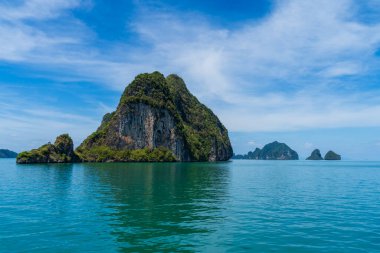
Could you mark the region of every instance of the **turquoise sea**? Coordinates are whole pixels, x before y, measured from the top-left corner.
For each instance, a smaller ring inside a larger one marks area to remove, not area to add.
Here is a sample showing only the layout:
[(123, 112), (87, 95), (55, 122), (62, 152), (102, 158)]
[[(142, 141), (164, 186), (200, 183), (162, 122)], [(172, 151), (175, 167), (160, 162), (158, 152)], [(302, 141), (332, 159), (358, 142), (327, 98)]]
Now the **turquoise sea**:
[(163, 163), (32, 165), (16, 165), (14, 159), (0, 159), (0, 252), (176, 252), (380, 252), (380, 162), (322, 161), (235, 161), (220, 163)]

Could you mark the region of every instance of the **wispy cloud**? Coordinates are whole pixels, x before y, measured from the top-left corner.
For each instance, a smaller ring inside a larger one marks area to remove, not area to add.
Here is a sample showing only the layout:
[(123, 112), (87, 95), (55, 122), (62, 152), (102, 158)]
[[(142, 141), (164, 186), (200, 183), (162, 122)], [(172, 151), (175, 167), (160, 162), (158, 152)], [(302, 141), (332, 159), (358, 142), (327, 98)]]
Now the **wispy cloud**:
[[(380, 24), (364, 24), (357, 19), (356, 2), (347, 0), (331, 1), (322, 0), (309, 2), (296, 0), (279, 2), (273, 12), (261, 21), (249, 21), (237, 28), (229, 29), (212, 26), (206, 19), (190, 14), (183, 15), (168, 11), (162, 12), (155, 10), (146, 15), (149, 9), (142, 8), (142, 15), (135, 20), (134, 25), (137, 33), (152, 44), (151, 55), (160, 60), (169, 69), (182, 73), (195, 90), (208, 101), (214, 101), (218, 106), (212, 106), (231, 130), (238, 131), (262, 131), (295, 130), (309, 128), (372, 126), (380, 126), (380, 121), (370, 116), (379, 112), (377, 96), (378, 90), (368, 94), (365, 87), (365, 77), (372, 74), (378, 70), (378, 59), (374, 54), (380, 42)], [(218, 100), (229, 105), (224, 107), (219, 105)]]
[[(96, 1), (32, 0), (18, 4), (0, 3), (0, 61), (12, 64), (23, 64), (54, 73), (49, 79), (87, 81), (120, 90), (138, 73), (159, 70), (167, 74), (174, 72), (183, 76), (192, 91), (217, 113), (230, 131), (282, 131), (317, 128), (380, 126), (380, 119), (372, 116), (380, 113), (379, 88), (366, 89), (375, 86), (368, 77), (379, 72), (379, 59), (375, 54), (380, 44), (380, 24), (376, 22), (362, 22), (357, 1), (343, 0), (330, 1), (326, 0), (310, 1), (293, 0), (277, 1), (272, 12), (260, 20), (248, 20), (242, 24), (229, 27), (221, 27), (199, 13), (179, 11), (175, 9), (153, 7), (136, 1), (137, 10), (126, 24), (141, 44), (133, 40), (100, 46), (97, 32), (70, 13), (74, 9), (96, 5)], [(54, 124), (55, 120), (63, 122), (51, 113), (49, 108), (43, 108), (43, 113), (36, 115), (38, 108), (22, 112), (32, 119), (50, 119), (43, 124)], [(88, 121), (60, 110), (61, 115), (81, 122), (86, 125)], [(104, 111), (110, 109), (110, 105), (100, 104)], [(371, 7), (378, 8), (375, 1), (371, 1)], [(71, 126), (60, 125), (60, 131)], [(40, 124), (32, 121), (29, 125)]]
[(81, 2), (77, 0), (29, 0), (17, 4), (8, 2), (3, 3), (0, 7), (1, 19), (6, 20), (13, 22), (29, 19), (40, 20), (54, 18), (59, 16), (62, 11), (70, 9), (77, 7)]
[(56, 106), (36, 101), (30, 98), (25, 99), (25, 94), (3, 88), (0, 94), (0, 106), (2, 109), (0, 112), (0, 146), (9, 148), (18, 151), (23, 151), (19, 148), (26, 149), (34, 148), (50, 141), (54, 141), (55, 136), (64, 133), (70, 133), (78, 145), (81, 140), (98, 126), (99, 122), (91, 116), (86, 116), (79, 114), (66, 112)]
[(304, 147), (307, 149), (311, 149), (314, 148), (314, 144), (309, 142), (305, 142), (307, 143), (304, 143)]
[(69, 12), (77, 8), (88, 8), (92, 6), (89, 1), (71, 0), (66, 1), (60, 0), (32, 0), (19, 3), (21, 4), (0, 3), (0, 60), (12, 64), (25, 64), (50, 73), (49, 78), (57, 80), (67, 79), (79, 81), (88, 81), (98, 84), (108, 85), (112, 88), (120, 89), (122, 84), (133, 77), (131, 69), (135, 69), (139, 65), (125, 61), (126, 55), (124, 51), (125, 47), (119, 48), (111, 45), (109, 51), (98, 48), (96, 32)]

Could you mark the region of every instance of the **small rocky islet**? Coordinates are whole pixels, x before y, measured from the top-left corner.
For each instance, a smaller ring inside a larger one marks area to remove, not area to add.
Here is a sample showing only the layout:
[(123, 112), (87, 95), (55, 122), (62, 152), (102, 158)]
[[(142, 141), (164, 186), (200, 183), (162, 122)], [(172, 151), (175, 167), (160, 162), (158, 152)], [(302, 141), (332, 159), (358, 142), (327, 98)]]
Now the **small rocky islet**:
[(314, 149), (316, 150), (313, 150), (311, 154), (306, 160), (323, 160), (323, 158), (319, 149)]
[(330, 151), (327, 152), (324, 158), (326, 160), (341, 160), (341, 155), (336, 154), (335, 152), (330, 150)]
[(16, 162), (21, 164), (32, 163), (65, 163), (78, 162), (79, 158), (74, 151), (74, 147), (73, 142), (71, 138), (68, 134), (62, 134), (56, 138), (54, 144), (48, 143), (42, 146), (37, 149), (33, 149), (30, 151), (23, 152), (18, 155)]
[(73, 142), (68, 134), (59, 135), (53, 144), (46, 144), (37, 149), (20, 153), (17, 157), (16, 162), (21, 164), (34, 163), (59, 163), (82, 162), (117, 162), (182, 161), (186, 162), (197, 161), (226, 161), (232, 157), (233, 152), (227, 130), (214, 113), (189, 92), (183, 80), (178, 76), (173, 74), (166, 77), (157, 72), (140, 74), (127, 86), (121, 97), (119, 104), (114, 112), (106, 114), (97, 130), (85, 139), (78, 148), (74, 151)]
[(311, 154), (306, 160), (341, 160), (341, 156), (337, 154), (333, 151), (329, 151), (325, 154), (324, 158), (323, 158), (319, 149), (314, 149)]

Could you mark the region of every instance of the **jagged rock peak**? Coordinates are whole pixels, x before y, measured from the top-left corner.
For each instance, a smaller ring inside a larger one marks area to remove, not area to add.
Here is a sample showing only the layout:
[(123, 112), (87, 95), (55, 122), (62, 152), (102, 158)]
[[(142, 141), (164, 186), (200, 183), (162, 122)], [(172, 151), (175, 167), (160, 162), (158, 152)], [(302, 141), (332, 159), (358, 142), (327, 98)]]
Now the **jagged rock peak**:
[[(91, 135), (78, 147), (77, 152), (84, 161), (96, 161), (100, 160), (111, 161), (152, 160), (148, 158), (135, 158), (136, 153), (146, 154), (149, 158), (149, 153), (159, 148), (165, 154), (165, 158), (151, 158), (155, 160), (198, 161), (219, 161), (228, 160), (232, 155), (232, 149), (227, 130), (211, 110), (199, 102), (197, 98), (190, 93), (184, 82), (179, 76), (172, 74), (167, 77), (157, 72), (140, 74), (126, 87), (121, 97), (120, 102), (115, 112), (105, 115), (99, 129)], [(105, 157), (103, 153), (109, 153)]]
[(323, 158), (319, 149), (315, 149), (311, 154), (306, 160), (323, 160)]
[(68, 134), (62, 134), (56, 138), (56, 140), (54, 144), (49, 143), (44, 145), (37, 149), (34, 149), (30, 151), (26, 151), (21, 153), (17, 156), (16, 162), (20, 164), (33, 163), (65, 163), (74, 162), (78, 160), (78, 158), (74, 152), (73, 147), (73, 142), (71, 138)]
[(341, 156), (337, 154), (333, 151), (331, 151), (331, 150), (327, 152), (324, 158), (326, 160), (341, 160)]

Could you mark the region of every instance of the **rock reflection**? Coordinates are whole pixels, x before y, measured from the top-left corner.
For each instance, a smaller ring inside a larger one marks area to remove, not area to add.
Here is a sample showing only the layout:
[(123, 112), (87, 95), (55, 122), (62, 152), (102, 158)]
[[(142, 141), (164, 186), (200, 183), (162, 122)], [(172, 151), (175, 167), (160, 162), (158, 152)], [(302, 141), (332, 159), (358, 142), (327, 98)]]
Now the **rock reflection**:
[(124, 252), (131, 251), (153, 250), (158, 251), (192, 250), (198, 246), (199, 237), (210, 236), (216, 224), (224, 219), (223, 210), (228, 193), (229, 173), (229, 163), (149, 163), (127, 164), (88, 164), (84, 165), (89, 174), (96, 172), (101, 182), (108, 185), (109, 189), (108, 194), (103, 193), (102, 200), (109, 211), (108, 218), (112, 233), (120, 246), (120, 251)]

